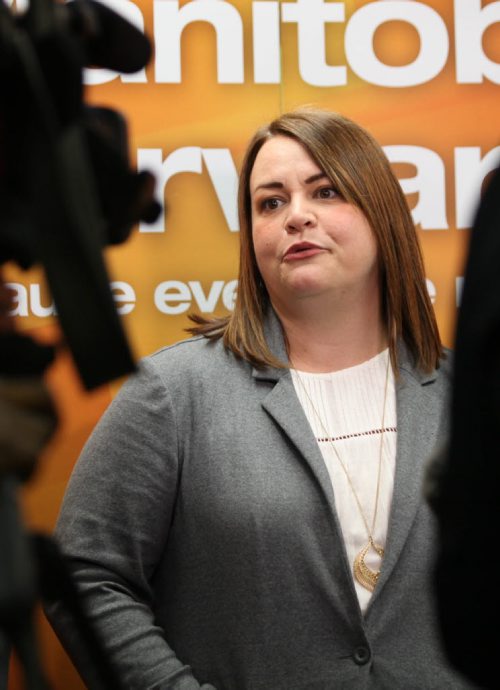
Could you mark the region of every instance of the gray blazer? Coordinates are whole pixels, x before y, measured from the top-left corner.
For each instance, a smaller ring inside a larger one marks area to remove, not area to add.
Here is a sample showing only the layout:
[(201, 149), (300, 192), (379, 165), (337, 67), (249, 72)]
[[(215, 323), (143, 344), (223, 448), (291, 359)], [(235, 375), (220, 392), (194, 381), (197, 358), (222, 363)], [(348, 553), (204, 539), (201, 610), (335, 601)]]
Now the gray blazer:
[[(438, 637), (431, 579), (435, 542), (435, 520), (420, 496), (424, 464), (447, 430), (448, 361), (429, 376), (415, 371), (402, 347), (397, 392), (398, 451), (393, 504), (381, 576), (365, 616), (360, 611), (336, 513), (333, 489), (322, 456), (299, 402), (288, 370), (257, 371), (225, 350), (221, 343), (195, 338), (164, 349), (142, 361), (140, 372), (124, 385), (89, 440), (71, 478), (55, 532), (126, 689), (193, 690), (200, 687), (221, 690), (437, 689), (471, 687), (454, 673), (444, 659)], [(52, 623), (90, 688), (98, 687), (75, 634), (60, 605), (48, 610)], [(268, 340), (277, 355), (286, 358), (280, 325), (271, 314), (267, 328)]]

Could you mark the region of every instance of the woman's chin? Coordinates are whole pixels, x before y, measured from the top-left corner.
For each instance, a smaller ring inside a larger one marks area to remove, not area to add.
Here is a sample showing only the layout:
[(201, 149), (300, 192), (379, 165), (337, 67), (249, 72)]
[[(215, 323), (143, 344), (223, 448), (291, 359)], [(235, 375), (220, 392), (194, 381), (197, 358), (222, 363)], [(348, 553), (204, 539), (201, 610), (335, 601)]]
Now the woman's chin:
[(296, 299), (299, 298), (305, 298), (319, 296), (327, 291), (329, 286), (320, 281), (312, 279), (304, 278), (288, 282), (288, 289), (291, 296)]
[(287, 275), (283, 276), (285, 285), (290, 291), (298, 296), (302, 293), (306, 295), (310, 293), (315, 294), (327, 288), (330, 283), (331, 286), (331, 276), (327, 277), (322, 271), (315, 270), (310, 266), (297, 267), (293, 270), (289, 271)]

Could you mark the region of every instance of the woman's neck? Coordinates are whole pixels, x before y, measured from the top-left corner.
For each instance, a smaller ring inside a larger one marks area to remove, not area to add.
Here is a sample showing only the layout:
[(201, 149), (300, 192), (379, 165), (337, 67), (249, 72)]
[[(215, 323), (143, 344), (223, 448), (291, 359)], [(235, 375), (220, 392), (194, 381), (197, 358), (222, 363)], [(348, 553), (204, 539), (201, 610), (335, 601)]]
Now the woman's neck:
[(377, 355), (388, 346), (388, 337), (382, 319), (379, 299), (374, 303), (361, 305), (356, 308), (351, 305), (346, 308), (334, 309), (323, 304), (319, 306), (309, 302), (306, 308), (283, 309), (278, 305), (273, 305), (286, 335), (289, 359), (293, 368), (315, 373), (336, 371), (357, 365)]

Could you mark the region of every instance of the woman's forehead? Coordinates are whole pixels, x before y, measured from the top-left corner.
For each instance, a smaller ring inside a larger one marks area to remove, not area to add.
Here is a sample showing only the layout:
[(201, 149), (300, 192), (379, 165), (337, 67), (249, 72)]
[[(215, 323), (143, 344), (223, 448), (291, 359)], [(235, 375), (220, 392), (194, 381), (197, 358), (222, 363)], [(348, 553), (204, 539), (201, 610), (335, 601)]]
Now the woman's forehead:
[(278, 135), (266, 141), (257, 154), (250, 176), (250, 192), (254, 193), (259, 187), (276, 186), (292, 176), (296, 176), (305, 183), (310, 178), (324, 173), (305, 147), (299, 142), (289, 137)]

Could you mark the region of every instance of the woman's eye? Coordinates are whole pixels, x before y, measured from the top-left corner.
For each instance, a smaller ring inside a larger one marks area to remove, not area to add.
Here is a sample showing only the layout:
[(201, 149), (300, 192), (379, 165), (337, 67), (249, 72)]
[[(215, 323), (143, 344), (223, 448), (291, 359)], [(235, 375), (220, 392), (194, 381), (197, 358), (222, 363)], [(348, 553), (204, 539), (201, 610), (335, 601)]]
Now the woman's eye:
[(337, 194), (336, 190), (332, 187), (321, 187), (317, 192), (318, 197), (324, 199), (330, 199), (334, 198), (338, 195)]
[(281, 200), (277, 198), (272, 197), (270, 198), (264, 199), (260, 204), (261, 211), (262, 210), (276, 210), (282, 204)]

